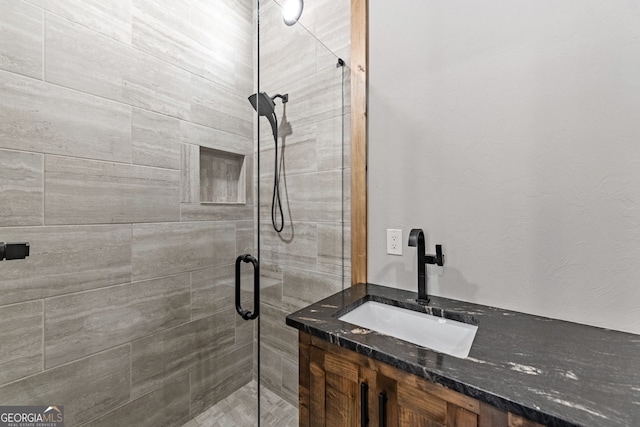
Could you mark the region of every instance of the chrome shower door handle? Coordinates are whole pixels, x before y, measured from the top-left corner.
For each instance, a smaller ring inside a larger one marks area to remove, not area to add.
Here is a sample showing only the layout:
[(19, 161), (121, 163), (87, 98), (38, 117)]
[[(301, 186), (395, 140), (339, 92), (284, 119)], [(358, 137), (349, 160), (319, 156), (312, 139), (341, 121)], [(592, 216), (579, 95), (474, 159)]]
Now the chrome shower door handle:
[[(236, 310), (241, 317), (246, 320), (251, 320), (256, 319), (259, 315), (259, 292), (260, 288), (259, 283), (259, 265), (257, 259), (249, 254), (245, 254), (237, 257), (235, 264), (235, 304)], [(254, 271), (254, 311), (244, 310), (241, 305), (241, 273), (240, 268), (241, 262), (250, 263), (253, 265)]]

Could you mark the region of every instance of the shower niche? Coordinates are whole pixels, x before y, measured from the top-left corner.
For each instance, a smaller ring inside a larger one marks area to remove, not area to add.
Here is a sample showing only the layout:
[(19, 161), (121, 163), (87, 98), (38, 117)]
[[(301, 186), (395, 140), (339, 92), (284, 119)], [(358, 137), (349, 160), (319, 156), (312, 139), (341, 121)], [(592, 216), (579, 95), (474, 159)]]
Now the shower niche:
[(246, 191), (247, 159), (245, 155), (200, 146), (199, 149), (199, 183), (200, 191), (199, 198), (201, 204), (246, 204)]

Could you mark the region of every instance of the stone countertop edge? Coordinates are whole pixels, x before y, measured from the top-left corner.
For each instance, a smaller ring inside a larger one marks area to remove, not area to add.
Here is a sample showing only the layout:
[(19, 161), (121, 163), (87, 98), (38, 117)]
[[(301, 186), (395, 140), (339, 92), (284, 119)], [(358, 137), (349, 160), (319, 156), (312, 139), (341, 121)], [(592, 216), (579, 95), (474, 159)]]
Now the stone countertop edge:
[[(493, 406), (551, 427), (625, 427), (640, 426), (640, 335), (616, 331), (434, 296), (426, 308), (417, 304), (415, 292), (372, 284), (357, 284), (287, 316), (286, 324), (314, 336), (429, 380)], [(450, 356), (341, 321), (337, 317), (368, 300), (378, 301), (439, 315), (444, 311), (449, 318), (461, 317), (479, 326), (469, 356), (465, 359)]]

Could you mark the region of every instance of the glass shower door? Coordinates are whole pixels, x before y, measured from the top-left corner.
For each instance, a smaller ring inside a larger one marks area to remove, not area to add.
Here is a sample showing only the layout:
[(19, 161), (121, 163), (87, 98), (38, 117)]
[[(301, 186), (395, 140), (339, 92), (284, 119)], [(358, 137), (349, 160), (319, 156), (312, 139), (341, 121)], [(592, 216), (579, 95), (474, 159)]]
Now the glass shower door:
[(297, 426), (298, 384), (298, 344), (297, 331), (285, 325), (286, 315), (341, 290), (350, 284), (349, 243), (349, 105), (348, 101), (349, 1), (325, 0), (306, 4), (299, 22), (289, 26), (283, 20), (283, 1), (266, 0), (258, 3), (257, 65), (257, 88), (255, 93), (256, 123), (256, 191), (256, 245), (260, 268), (260, 316), (256, 323), (256, 361), (254, 377), (260, 386), (260, 417), (263, 426)]

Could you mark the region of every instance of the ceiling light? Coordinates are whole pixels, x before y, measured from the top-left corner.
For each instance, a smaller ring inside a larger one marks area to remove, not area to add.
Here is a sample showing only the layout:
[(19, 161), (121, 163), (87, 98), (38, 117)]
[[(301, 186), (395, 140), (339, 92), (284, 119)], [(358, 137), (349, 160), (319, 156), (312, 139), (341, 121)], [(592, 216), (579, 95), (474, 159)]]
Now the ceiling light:
[(299, 19), (302, 13), (303, 9), (303, 0), (284, 0), (282, 6), (284, 23), (289, 26), (294, 25)]

